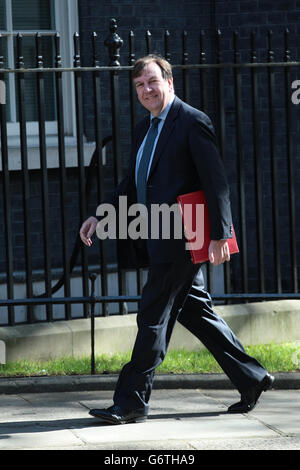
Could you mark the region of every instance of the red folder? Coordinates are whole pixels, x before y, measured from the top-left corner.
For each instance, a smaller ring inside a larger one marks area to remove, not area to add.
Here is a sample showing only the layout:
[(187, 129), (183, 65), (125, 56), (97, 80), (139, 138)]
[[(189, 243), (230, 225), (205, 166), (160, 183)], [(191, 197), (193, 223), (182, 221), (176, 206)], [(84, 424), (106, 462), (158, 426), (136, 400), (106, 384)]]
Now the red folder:
[[(208, 252), (210, 241), (210, 226), (208, 210), (206, 199), (204, 191), (200, 190), (197, 191), (178, 196), (177, 200), (182, 214), (185, 233), (191, 255), (192, 261), (195, 264), (205, 262), (209, 260), (209, 256)], [(230, 254), (238, 253), (239, 250), (234, 230), (233, 228), (233, 237), (227, 240), (229, 246)]]

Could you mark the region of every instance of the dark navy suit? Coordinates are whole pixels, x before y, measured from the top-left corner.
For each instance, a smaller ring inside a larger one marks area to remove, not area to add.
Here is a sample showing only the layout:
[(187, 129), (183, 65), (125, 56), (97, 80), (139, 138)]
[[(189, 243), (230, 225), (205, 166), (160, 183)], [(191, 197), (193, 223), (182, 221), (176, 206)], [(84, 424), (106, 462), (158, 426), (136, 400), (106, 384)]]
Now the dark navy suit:
[[(138, 332), (131, 360), (121, 371), (114, 395), (114, 402), (126, 410), (143, 409), (147, 412), (156, 367), (161, 363), (165, 356), (174, 324), (177, 320), (196, 336), (209, 349), (238, 390), (242, 392), (261, 382), (267, 372), (255, 359), (248, 356), (237, 338), (224, 321), (213, 311), (209, 294), (206, 292), (200, 265), (194, 265), (186, 248), (184, 239), (162, 239), (135, 240), (119, 240), (119, 259), (123, 267), (149, 267), (148, 278), (143, 290), (139, 311), (137, 316)], [(158, 140), (147, 182), (147, 206), (150, 212), (151, 204), (175, 204), (178, 195), (204, 189), (209, 210), (211, 233), (211, 240), (232, 238), (232, 222), (228, 186), (223, 165), (215, 141), (214, 131), (209, 117), (175, 97)], [(127, 177), (119, 185), (108, 202), (118, 205), (118, 196), (127, 195), (129, 205), (136, 202), (135, 166), (136, 155), (149, 127), (149, 116), (138, 124), (135, 132), (131, 163)]]

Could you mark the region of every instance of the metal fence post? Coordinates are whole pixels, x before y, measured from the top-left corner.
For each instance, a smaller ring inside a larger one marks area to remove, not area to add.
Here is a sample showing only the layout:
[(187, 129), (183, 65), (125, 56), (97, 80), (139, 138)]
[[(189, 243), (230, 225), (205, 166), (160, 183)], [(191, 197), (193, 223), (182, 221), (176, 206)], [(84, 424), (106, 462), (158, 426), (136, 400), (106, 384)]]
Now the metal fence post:
[(91, 324), (91, 375), (95, 375), (95, 317), (94, 313), (95, 307), (95, 282), (97, 278), (97, 274), (95, 273), (90, 273), (89, 277), (91, 282), (91, 287), (90, 302), (91, 308), (90, 312)]
[[(76, 127), (77, 149), (78, 178), (79, 190), (79, 209), (81, 221), (85, 221), (87, 211), (85, 191), (86, 191), (86, 181), (84, 155), (83, 138), (84, 134), (83, 111), (82, 75), (82, 72), (75, 69), (81, 69), (81, 62), (79, 34), (76, 32), (73, 37), (74, 39), (74, 66), (75, 72), (74, 73), (75, 95), (76, 117)], [(80, 247), (81, 253), (82, 275), (82, 286), (84, 295), (87, 295), (88, 291), (88, 266), (86, 249), (82, 243)], [(87, 306), (84, 305), (85, 316), (87, 316)]]
[[(7, 113), (6, 108), (7, 104), (5, 74), (1, 72), (4, 65), (4, 58), (2, 49), (3, 39), (0, 34), (0, 81), (3, 96), (0, 96), (0, 124), (1, 144), (3, 191), (4, 230), (6, 245), (6, 274), (7, 294), (7, 298), (11, 300), (14, 296), (13, 275), (13, 257), (12, 234), (11, 207), (11, 201), (10, 182), (8, 158), (7, 125)], [(8, 324), (13, 325), (15, 321), (15, 313), (14, 306), (8, 306)]]
[[(20, 144), (21, 162), (21, 166), (23, 182), (23, 200), (24, 222), (24, 244), (26, 268), (26, 294), (28, 298), (33, 298), (32, 257), (32, 250), (30, 232), (31, 228), (30, 217), (30, 209), (29, 205), (30, 197), (30, 181), (28, 163), (27, 133), (26, 124), (25, 79), (23, 71), (17, 75), (18, 104), (19, 116)], [(24, 59), (22, 51), (22, 34), (17, 34), (17, 69), (24, 69)], [(33, 305), (28, 305), (27, 310), (27, 319), (29, 323), (34, 321)]]
[[(273, 224), (274, 246), (274, 266), (276, 278), (276, 289), (278, 293), (282, 292), (281, 264), (280, 253), (279, 219), (278, 206), (278, 183), (277, 170), (276, 151), (275, 138), (276, 134), (275, 113), (275, 71), (274, 67), (268, 67), (268, 84), (269, 118), (269, 136), (270, 155), (271, 177), (272, 207)], [(268, 32), (268, 64), (274, 62), (273, 39), (273, 33), (270, 29)]]
[[(122, 176), (121, 154), (120, 143), (120, 92), (119, 73), (115, 70), (110, 71), (111, 89), (112, 122), (113, 132), (113, 142), (114, 158), (115, 180), (116, 185), (121, 182)], [(110, 33), (104, 43), (106, 47), (108, 47), (110, 61), (109, 66), (114, 67), (120, 66), (119, 60), (120, 56), (120, 49), (123, 45), (123, 41), (117, 33), (117, 26), (115, 18), (110, 20)], [(125, 273), (118, 265), (118, 274), (119, 294), (124, 296), (125, 282)], [(126, 314), (128, 311), (126, 302), (122, 302), (120, 305), (120, 314)]]
[[(41, 171), (41, 186), (42, 192), (41, 196), (42, 202), (43, 226), (44, 252), (45, 291), (48, 298), (51, 296), (51, 264), (50, 241), (51, 234), (50, 231), (49, 200), (48, 182), (47, 161), (47, 155), (46, 132), (45, 123), (46, 119), (45, 112), (45, 86), (44, 75), (42, 72), (36, 74), (37, 96), (38, 110), (39, 132), (40, 159)], [(35, 37), (36, 47), (36, 68), (43, 69), (43, 58), (41, 54), (41, 34), (37, 33)], [(53, 309), (51, 303), (46, 306), (46, 313), (47, 321), (53, 321)]]
[[(60, 37), (58, 33), (55, 34), (55, 66), (57, 70), (55, 73), (55, 87), (56, 91), (55, 96), (56, 101), (57, 117), (58, 145), (59, 171), (60, 197), (61, 213), (62, 263), (64, 275), (64, 293), (66, 297), (70, 297), (71, 292), (70, 283), (70, 263), (68, 253), (68, 244), (67, 229), (68, 223), (66, 210), (67, 200), (66, 202), (67, 182), (65, 148), (64, 133), (65, 135), (64, 122), (64, 117), (62, 72), (59, 70), (62, 66), (62, 60), (60, 50)], [(65, 304), (65, 319), (68, 320), (71, 316), (71, 304)]]

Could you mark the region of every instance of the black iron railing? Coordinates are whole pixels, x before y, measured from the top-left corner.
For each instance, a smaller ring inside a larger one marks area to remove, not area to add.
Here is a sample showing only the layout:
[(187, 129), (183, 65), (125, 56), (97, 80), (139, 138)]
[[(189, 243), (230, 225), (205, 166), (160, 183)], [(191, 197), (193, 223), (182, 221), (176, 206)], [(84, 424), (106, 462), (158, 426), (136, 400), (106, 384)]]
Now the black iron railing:
[[(9, 74), (14, 74), (16, 80), (21, 166), (18, 172), (22, 183), (24, 277), (26, 294), (21, 299), (15, 296), (15, 267), (16, 260), (12, 211), (11, 171), (9, 167), (9, 136), (7, 130), (7, 113), (5, 99), (0, 102), (0, 114), (2, 168), (1, 172), (4, 252), (5, 256), (5, 267), (2, 281), (6, 291), (0, 300), (0, 310), (5, 313), (0, 323), (12, 325), (16, 324), (15, 307), (27, 306), (26, 322), (57, 320), (52, 308), (59, 304), (64, 305), (64, 313), (59, 319), (73, 319), (71, 304), (83, 304), (82, 317), (90, 316), (89, 305), (102, 304), (101, 315), (108, 315), (110, 303), (118, 302), (120, 314), (128, 312), (127, 303), (139, 301), (142, 285), (142, 271), (136, 271), (136, 295), (127, 295), (126, 274), (116, 263), (108, 263), (109, 251), (105, 242), (99, 241), (99, 250), (92, 266), (86, 249), (77, 236), (73, 236), (72, 249), (70, 247), (68, 203), (68, 169), (66, 164), (65, 131), (65, 114), (63, 90), (63, 74), (71, 74), (74, 79), (74, 93), (76, 116), (76, 137), (78, 205), (78, 228), (87, 215), (91, 192), (95, 190), (94, 199), (98, 203), (103, 200), (108, 178), (115, 186), (121, 179), (125, 165), (123, 150), (121, 114), (126, 99), (128, 112), (128, 136), (132, 133), (139, 116), (139, 111), (130, 75), (131, 69), (136, 59), (134, 33), (130, 32), (128, 42), (128, 65), (120, 65), (120, 51), (124, 43), (116, 31), (116, 22), (112, 19), (109, 37), (104, 41), (109, 53), (109, 65), (100, 65), (97, 33), (90, 35), (93, 57), (91, 66), (81, 66), (80, 37), (74, 34), (74, 62), (72, 67), (62, 67), (59, 34), (54, 35), (55, 54), (54, 67), (43, 67), (43, 58), (40, 52), (43, 37), (36, 33), (36, 68), (26, 68), (23, 61), (21, 33), (16, 37), (17, 59), (16, 69), (7, 69), (3, 57), (0, 57), (0, 82), (5, 83)], [(216, 63), (207, 63), (204, 32), (199, 35), (199, 62), (189, 63), (186, 31), (182, 35), (182, 63), (172, 64), (179, 86), (175, 88), (180, 97), (214, 117), (219, 140), (220, 151), (225, 163), (232, 192), (232, 200), (236, 229), (240, 247), (240, 255), (224, 266), (224, 292), (216, 292), (212, 283), (214, 268), (207, 266), (207, 283), (214, 299), (232, 302), (273, 299), (298, 298), (299, 228), (297, 222), (298, 178), (295, 155), (300, 123), (293, 118), (297, 111), (291, 100), (291, 84), (294, 78), (300, 78), (300, 62), (292, 61), (289, 46), (289, 31), (285, 32), (283, 45), (284, 55), (281, 61), (275, 61), (271, 32), (269, 32), (265, 61), (258, 61), (257, 57), (255, 32), (249, 40), (249, 61), (241, 61), (238, 34), (233, 32), (232, 62), (224, 62), (222, 58), (222, 33), (216, 32)], [(43, 241), (43, 293), (36, 293), (34, 282), (31, 198), (28, 137), (27, 132), (25, 77), (28, 73), (34, 74), (37, 100), (40, 162), (38, 173), (41, 187), (41, 233)], [(46, 74), (54, 75), (57, 131), (58, 177), (60, 205), (61, 260), (62, 276), (54, 285), (52, 260), (53, 251), (49, 202), (49, 169), (47, 159), (45, 116)], [(85, 114), (84, 102), (86, 98), (93, 103), (93, 126), (95, 149), (88, 168), (84, 158)], [(81, 269), (81, 296), (71, 295), (72, 272), (75, 266)], [(109, 295), (108, 278), (109, 264), (113, 264), (117, 273), (117, 294)], [(99, 275), (101, 295), (90, 294), (89, 279), (91, 270)], [(103, 149), (112, 141), (113, 165), (108, 169), (103, 163)], [(160, 52), (172, 63), (170, 33), (166, 31), (164, 37), (164, 50)], [(103, 89), (109, 83), (110, 92), (110, 112), (104, 116)], [(45, 305), (45, 314), (42, 319), (37, 319), (34, 308), (38, 305)], [(146, 53), (152, 52), (151, 33), (146, 33)], [(88, 93), (83, 83), (88, 75), (91, 79), (92, 86)], [(127, 97), (122, 96), (121, 80), (127, 87)], [(54, 297), (61, 287), (64, 295)], [(278, 133), (282, 138), (278, 146)]]

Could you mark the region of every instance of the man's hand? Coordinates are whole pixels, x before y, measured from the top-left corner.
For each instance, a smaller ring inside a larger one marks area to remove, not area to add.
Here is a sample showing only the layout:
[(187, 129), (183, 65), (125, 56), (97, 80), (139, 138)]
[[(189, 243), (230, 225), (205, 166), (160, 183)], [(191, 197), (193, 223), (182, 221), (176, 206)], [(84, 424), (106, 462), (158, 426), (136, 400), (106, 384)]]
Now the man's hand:
[(82, 224), (80, 231), (80, 236), (83, 243), (89, 247), (93, 244), (92, 243), (91, 237), (94, 233), (95, 232), (98, 221), (95, 217), (91, 216)]
[(229, 247), (227, 241), (228, 240), (211, 240), (209, 247), (209, 259), (212, 264), (216, 266), (225, 262), (230, 260), (230, 256)]

